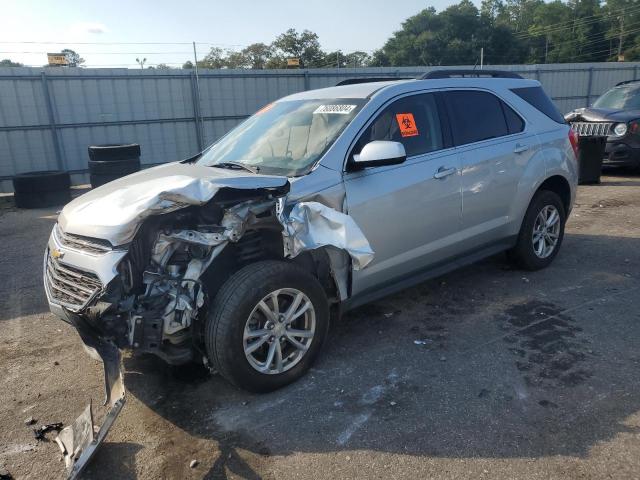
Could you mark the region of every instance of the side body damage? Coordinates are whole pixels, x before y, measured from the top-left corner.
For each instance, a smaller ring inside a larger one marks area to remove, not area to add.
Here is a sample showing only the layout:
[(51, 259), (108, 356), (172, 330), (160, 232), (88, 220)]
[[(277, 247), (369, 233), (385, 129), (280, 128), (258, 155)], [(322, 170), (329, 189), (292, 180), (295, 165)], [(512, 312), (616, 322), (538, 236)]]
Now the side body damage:
[[(263, 188), (239, 188), (235, 185), (196, 186), (186, 181), (169, 191), (155, 192), (138, 212), (127, 217), (126, 225), (110, 238), (129, 242), (96, 255), (98, 284), (114, 275), (104, 286), (86, 296), (80, 295), (64, 282), (75, 272), (64, 264), (65, 256), (75, 249), (89, 248), (90, 239), (65, 232), (64, 215), (52, 234), (45, 260), (45, 286), (50, 302), (60, 304), (64, 316), (77, 330), (89, 353), (104, 363), (106, 397), (105, 402), (110, 408), (102, 428), (94, 433), (91, 404), (74, 423), (62, 431), (57, 440), (64, 455), (70, 479), (79, 475), (124, 405), (125, 399), (120, 349), (155, 354), (172, 365), (201, 360), (208, 365), (203, 342), (203, 330), (209, 305), (226, 279), (246, 264), (265, 259), (290, 259), (313, 272), (325, 287), (335, 304), (349, 296), (350, 270), (364, 268), (373, 258), (373, 252), (362, 232), (349, 216), (320, 202), (317, 196), (311, 201), (288, 201), (289, 182), (285, 179), (278, 185), (271, 184)], [(126, 189), (110, 194), (110, 202), (126, 202), (123, 197), (135, 194)], [(84, 204), (84, 215), (96, 215)], [(144, 182), (135, 186), (136, 190), (145, 189)], [(165, 177), (165, 185), (177, 185)], [(129, 212), (134, 212), (136, 206), (127, 205)]]

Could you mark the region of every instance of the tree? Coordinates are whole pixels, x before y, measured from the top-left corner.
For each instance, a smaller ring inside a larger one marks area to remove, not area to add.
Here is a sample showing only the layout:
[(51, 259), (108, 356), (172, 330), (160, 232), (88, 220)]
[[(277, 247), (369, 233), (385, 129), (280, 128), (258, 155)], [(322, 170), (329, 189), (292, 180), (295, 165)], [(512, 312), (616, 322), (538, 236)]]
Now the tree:
[(371, 56), (367, 52), (359, 51), (355, 51), (345, 55), (345, 66), (353, 68), (364, 67), (368, 66), (371, 60)]
[(190, 61), (187, 61), (182, 65), (182, 69), (192, 69), (194, 68), (194, 64)]
[(207, 55), (200, 61), (198, 61), (198, 68), (216, 69), (220, 69), (226, 66), (226, 61), (225, 54), (224, 50), (218, 47), (212, 47)]
[(266, 68), (267, 63), (273, 55), (273, 50), (270, 46), (263, 43), (254, 43), (243, 49), (241, 53), (244, 55), (248, 68), (255, 69), (262, 69)]
[[(172, 67), (164, 63), (160, 63), (155, 66), (155, 68), (159, 70), (168, 70), (172, 69)], [(149, 68), (151, 68), (150, 66)]]
[(279, 35), (272, 44), (272, 48), (276, 51), (276, 55), (280, 60), (288, 58), (296, 58), (300, 59), (301, 67), (306, 68), (322, 66), (324, 61), (324, 56), (319, 43), (318, 35), (308, 30), (299, 33), (294, 29), (290, 29)]
[(324, 57), (322, 65), (317, 65), (317, 67), (328, 68), (344, 68), (346, 65), (346, 56), (340, 50), (324, 53)]
[(67, 64), (68, 67), (78, 67), (82, 65), (80, 64), (86, 63), (84, 59), (80, 57), (80, 55), (73, 50), (69, 49), (63, 49), (60, 53), (64, 54), (68, 63)]
[(23, 64), (18, 62), (14, 62), (9, 59), (2, 59), (4, 60), (0, 60), (0, 67), (21, 67), (24, 65)]
[(224, 63), (226, 68), (237, 69), (248, 68), (248, 60), (242, 51), (238, 52), (230, 50), (227, 50)]

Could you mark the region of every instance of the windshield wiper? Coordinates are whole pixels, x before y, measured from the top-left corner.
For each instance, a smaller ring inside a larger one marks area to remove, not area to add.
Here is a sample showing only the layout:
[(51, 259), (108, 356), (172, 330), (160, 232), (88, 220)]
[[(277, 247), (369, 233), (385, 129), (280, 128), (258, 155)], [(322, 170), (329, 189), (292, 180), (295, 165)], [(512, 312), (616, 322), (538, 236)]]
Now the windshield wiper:
[(222, 162), (211, 165), (212, 167), (232, 169), (243, 169), (250, 172), (255, 174), (259, 172), (260, 168), (256, 167), (252, 168), (240, 162), (226, 161), (227, 162)]

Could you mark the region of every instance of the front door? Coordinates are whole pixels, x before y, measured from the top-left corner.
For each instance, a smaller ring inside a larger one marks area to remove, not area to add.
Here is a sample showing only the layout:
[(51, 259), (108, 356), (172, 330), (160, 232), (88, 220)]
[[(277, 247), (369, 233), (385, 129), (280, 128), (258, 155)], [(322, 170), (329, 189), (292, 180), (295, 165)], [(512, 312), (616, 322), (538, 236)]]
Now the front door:
[(353, 273), (352, 295), (363, 294), (379, 288), (446, 259), (457, 253), (454, 239), (461, 226), (461, 182), (459, 156), (450, 146), (437, 104), (435, 93), (428, 93), (404, 97), (393, 102), (376, 117), (361, 135), (350, 155), (357, 154), (366, 143), (376, 140), (387, 140), (402, 142), (407, 153), (407, 160), (401, 165), (373, 167), (358, 171), (346, 171), (344, 178), (348, 211), (365, 234), (375, 253), (374, 261), (364, 269)]

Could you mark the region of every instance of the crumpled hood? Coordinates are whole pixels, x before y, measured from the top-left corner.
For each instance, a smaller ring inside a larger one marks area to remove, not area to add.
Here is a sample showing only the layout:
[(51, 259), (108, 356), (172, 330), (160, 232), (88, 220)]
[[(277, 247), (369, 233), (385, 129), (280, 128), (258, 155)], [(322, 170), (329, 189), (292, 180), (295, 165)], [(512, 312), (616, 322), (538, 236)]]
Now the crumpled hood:
[(126, 244), (132, 240), (140, 224), (150, 216), (167, 213), (192, 205), (201, 205), (207, 203), (222, 188), (249, 189), (274, 189), (284, 194), (288, 191), (288, 181), (286, 177), (254, 174), (240, 170), (233, 170), (209, 167), (194, 164), (170, 163), (138, 172), (114, 181), (93, 190), (75, 199), (64, 207), (58, 221), (63, 230), (69, 233), (108, 240), (114, 245)]
[(566, 120), (570, 122), (576, 121), (597, 122), (626, 122), (640, 118), (640, 110), (607, 109), (603, 108), (580, 108), (568, 113), (565, 117)]

